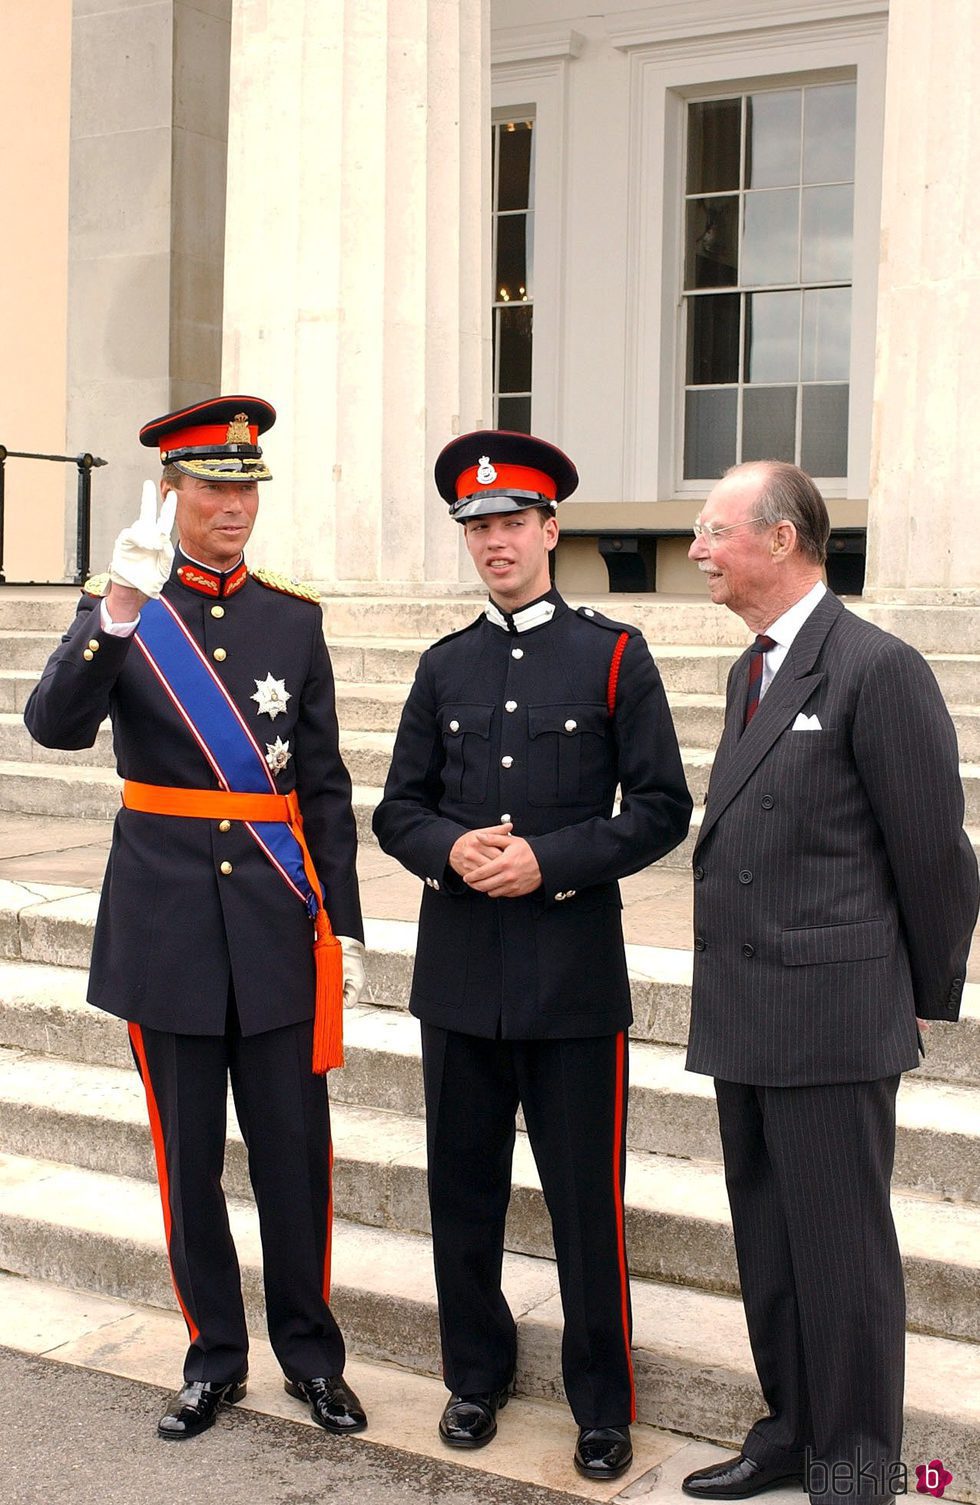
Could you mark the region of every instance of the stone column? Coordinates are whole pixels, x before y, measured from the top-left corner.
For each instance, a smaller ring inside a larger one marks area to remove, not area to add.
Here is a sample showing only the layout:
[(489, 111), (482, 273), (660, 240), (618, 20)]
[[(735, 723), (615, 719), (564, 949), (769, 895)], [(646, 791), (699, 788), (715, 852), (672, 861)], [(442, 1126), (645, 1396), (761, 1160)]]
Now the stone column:
[(460, 530), (450, 525), (431, 481), (433, 459), (450, 436), (489, 421), (488, 215), (489, 29), (485, 0), (236, 0), (233, 20), (225, 275), (223, 388), (268, 396), (280, 413), (265, 449), (276, 478), (264, 487), (252, 557), (336, 590), (407, 590), (460, 582)]
[(978, 353), (980, 349), (980, 242), (975, 223), (980, 186), (980, 15), (974, 0), (891, 0), (889, 11), (881, 247), (866, 597), (879, 602), (980, 605), (980, 536), (974, 503), (977, 491), (976, 425)]
[[(135, 517), (143, 477), (159, 475), (159, 458), (140, 448), (137, 437), (140, 424), (171, 409), (216, 393), (219, 384), (223, 237), (231, 0), (73, 0), (69, 237), (67, 441), (71, 453), (86, 449), (107, 459), (109, 467), (94, 474), (91, 567), (105, 569), (116, 531)], [(69, 541), (75, 539), (74, 471), (68, 513)]]

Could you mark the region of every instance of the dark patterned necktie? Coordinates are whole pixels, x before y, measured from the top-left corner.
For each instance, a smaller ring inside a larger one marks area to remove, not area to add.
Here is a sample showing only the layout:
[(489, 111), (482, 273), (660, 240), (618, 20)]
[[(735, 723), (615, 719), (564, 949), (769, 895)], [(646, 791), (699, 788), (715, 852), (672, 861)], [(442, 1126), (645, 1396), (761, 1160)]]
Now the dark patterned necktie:
[(763, 669), (763, 657), (766, 652), (776, 646), (776, 641), (767, 635), (758, 635), (752, 646), (749, 668), (747, 693), (743, 729), (749, 725), (759, 706)]

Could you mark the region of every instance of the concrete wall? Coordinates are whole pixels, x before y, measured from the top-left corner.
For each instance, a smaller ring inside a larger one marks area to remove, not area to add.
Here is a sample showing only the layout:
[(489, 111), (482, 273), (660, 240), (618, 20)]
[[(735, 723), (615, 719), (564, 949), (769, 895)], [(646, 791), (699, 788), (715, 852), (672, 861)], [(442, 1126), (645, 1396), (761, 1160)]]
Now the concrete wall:
[[(148, 419), (219, 390), (231, 0), (74, 0), (68, 351), (68, 429), (71, 443), (103, 455), (110, 467), (97, 473), (92, 534), (92, 569), (104, 569), (115, 533), (136, 514), (142, 477), (159, 474), (159, 459), (138, 445), (138, 428)], [(242, 182), (242, 193), (259, 192), (258, 185)]]
[[(41, 5), (24, 4), (24, 0), (0, 0), (0, 179), (3, 185), (3, 233), (0, 239), (0, 326), (4, 351), (0, 369), (0, 443), (13, 450), (65, 453), (65, 350), (67, 307), (69, 90), (72, 0), (47, 0)], [(64, 474), (61, 466), (9, 459), (6, 466), (6, 513), (4, 569), (7, 580), (61, 580), (64, 572)]]

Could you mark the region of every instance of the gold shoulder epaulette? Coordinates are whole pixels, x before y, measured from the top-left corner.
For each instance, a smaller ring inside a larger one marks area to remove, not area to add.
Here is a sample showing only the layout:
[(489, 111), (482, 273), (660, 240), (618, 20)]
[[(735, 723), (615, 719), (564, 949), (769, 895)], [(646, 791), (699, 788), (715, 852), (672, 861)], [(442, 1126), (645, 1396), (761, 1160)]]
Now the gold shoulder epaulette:
[(83, 593), (92, 596), (101, 597), (106, 594), (110, 581), (110, 575), (106, 572), (90, 576), (81, 587)]
[(252, 577), (267, 588), (319, 604), (321, 598), (319, 591), (312, 586), (294, 580), (289, 577), (263, 569), (253, 569), (251, 573)]

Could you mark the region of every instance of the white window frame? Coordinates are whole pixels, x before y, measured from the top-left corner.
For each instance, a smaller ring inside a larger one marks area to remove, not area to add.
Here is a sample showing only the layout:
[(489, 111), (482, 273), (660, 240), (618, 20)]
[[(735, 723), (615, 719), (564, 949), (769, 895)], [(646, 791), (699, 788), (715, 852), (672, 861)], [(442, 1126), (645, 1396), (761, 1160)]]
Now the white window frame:
[(848, 474), (845, 481), (825, 478), (827, 497), (867, 498), (869, 489), (879, 240), (887, 17), (884, 11), (827, 17), (825, 5), (803, 7), (819, 14), (807, 20), (799, 7), (768, 6), (765, 18), (778, 22), (780, 10), (792, 10), (793, 27), (771, 25), (724, 31), (726, 21), (734, 28), (737, 5), (731, 0), (717, 0), (698, 9), (704, 26), (708, 10), (716, 14), (718, 30), (703, 36), (678, 35), (678, 22), (664, 29), (666, 6), (640, 17), (610, 19), (606, 24), (616, 45), (630, 52), (630, 125), (627, 391), (633, 393), (624, 420), (624, 469), (628, 495), (637, 500), (680, 500), (705, 496), (704, 484), (682, 480), (685, 353), (682, 341), (686, 114), (688, 102), (753, 89), (791, 87), (849, 77), (857, 80), (854, 237), (849, 412)]
[[(563, 256), (565, 208), (565, 148), (567, 129), (567, 71), (570, 61), (581, 51), (582, 38), (568, 27), (531, 27), (495, 31), (492, 35), (491, 103), (494, 122), (520, 116), (534, 121), (535, 180), (534, 225), (532, 372), (531, 425), (533, 432), (560, 444), (561, 384), (562, 379), (561, 332), (563, 321)], [(491, 299), (494, 290), (491, 286), (485, 295)]]

